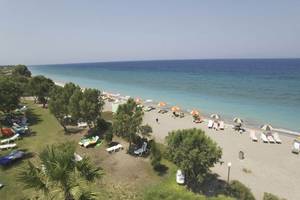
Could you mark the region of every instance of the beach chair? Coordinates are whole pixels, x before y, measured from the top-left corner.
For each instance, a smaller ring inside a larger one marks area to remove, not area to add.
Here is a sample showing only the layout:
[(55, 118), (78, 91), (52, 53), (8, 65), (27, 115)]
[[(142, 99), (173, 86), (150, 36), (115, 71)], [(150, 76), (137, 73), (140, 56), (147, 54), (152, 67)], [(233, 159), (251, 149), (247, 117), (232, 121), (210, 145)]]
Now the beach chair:
[(213, 122), (213, 129), (217, 131), (218, 129), (219, 131), (219, 124), (217, 122)]
[(220, 121), (219, 124), (219, 128), (220, 130), (224, 130), (225, 128), (225, 126), (224, 121)]
[(279, 136), (279, 134), (275, 132), (273, 135), (274, 139), (276, 143), (281, 144), (282, 142), (282, 141)]
[(117, 145), (107, 148), (106, 151), (109, 153), (118, 151), (119, 149), (123, 149), (123, 146), (121, 144), (117, 144)]
[(19, 136), (19, 134), (15, 134), (15, 135), (9, 138), (1, 140), (1, 144), (8, 143), (9, 143), (18, 139), (19, 139), (20, 134)]
[(88, 126), (87, 122), (78, 122), (77, 125), (78, 128), (86, 128)]
[(176, 182), (181, 185), (182, 184), (186, 183), (185, 182), (185, 177), (181, 170), (177, 170), (176, 175)]
[(214, 124), (213, 120), (209, 120), (208, 123), (208, 128), (211, 128), (209, 129), (213, 128), (213, 124)]
[(17, 146), (18, 145), (14, 143), (12, 144), (8, 144), (0, 145), (0, 150), (4, 150), (13, 148)]
[(270, 143), (275, 143), (275, 141), (272, 135), (273, 134), (267, 134), (267, 138)]
[(262, 132), (260, 137), (261, 139), (264, 143), (268, 143), (269, 142), (265, 134), (263, 133)]
[(24, 158), (25, 152), (17, 150), (18, 151), (13, 151), (7, 155), (2, 157), (0, 157), (0, 165), (4, 166), (7, 165), (11, 164), (12, 162), (22, 158), (23, 156)]
[(257, 142), (258, 141), (258, 137), (257, 139), (256, 134), (254, 130), (251, 130), (250, 133), (250, 137), (252, 141)]
[(143, 153), (147, 151), (147, 144), (148, 143), (144, 142), (141, 148), (138, 149), (134, 151), (134, 154), (137, 155), (141, 156)]
[(300, 143), (296, 141), (294, 141), (292, 149), (292, 153), (299, 154), (300, 150)]

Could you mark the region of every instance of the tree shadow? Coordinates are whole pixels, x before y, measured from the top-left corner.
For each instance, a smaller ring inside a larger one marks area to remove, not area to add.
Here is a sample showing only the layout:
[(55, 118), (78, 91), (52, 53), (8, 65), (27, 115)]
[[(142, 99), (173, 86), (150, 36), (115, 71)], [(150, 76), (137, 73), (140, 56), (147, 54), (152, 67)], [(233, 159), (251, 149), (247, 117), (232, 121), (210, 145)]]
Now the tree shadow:
[(158, 166), (154, 167), (154, 169), (157, 173), (160, 177), (161, 176), (165, 175), (168, 171), (169, 168), (165, 165), (163, 164), (159, 164)]
[(41, 116), (42, 115), (37, 114), (32, 110), (34, 109), (29, 108), (26, 112), (26, 116), (28, 121), (30, 124), (31, 125), (35, 125), (41, 122), (42, 121)]
[(201, 184), (193, 183), (188, 185), (188, 186), (193, 192), (200, 193), (204, 194), (205, 196), (212, 197), (220, 195), (226, 195), (227, 193), (228, 188), (228, 184), (226, 181), (219, 179), (219, 175), (214, 173), (209, 173)]
[(65, 130), (65, 135), (70, 135), (80, 133), (86, 129), (79, 128), (74, 126), (68, 126), (66, 132)]

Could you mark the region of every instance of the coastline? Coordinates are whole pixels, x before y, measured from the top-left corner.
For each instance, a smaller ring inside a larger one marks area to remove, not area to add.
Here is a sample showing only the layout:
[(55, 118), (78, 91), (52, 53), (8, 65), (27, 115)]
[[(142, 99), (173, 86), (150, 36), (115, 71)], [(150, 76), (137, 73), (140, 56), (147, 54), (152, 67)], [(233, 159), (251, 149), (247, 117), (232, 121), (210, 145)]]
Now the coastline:
[[(300, 133), (291, 130), (280, 128), (274, 128), (274, 131), (280, 133), (278, 134), (283, 134), (291, 137), (300, 136)], [(128, 99), (128, 97), (130, 97), (120, 93), (112, 93), (104, 90), (100, 92), (102, 92), (105, 94), (109, 94), (115, 97), (116, 98), (124, 100)], [(248, 123), (245, 125), (245, 129), (248, 130), (254, 130), (258, 132), (261, 131), (258, 126), (260, 125), (252, 123)], [(233, 127), (234, 125), (229, 118), (223, 118), (221, 119), (224, 121), (226, 126)], [(53, 80), (56, 86), (57, 85), (63, 87), (66, 83), (60, 80)], [(204, 117), (204, 121), (207, 123), (210, 117), (208, 113), (202, 113), (200, 114)], [(157, 106), (158, 102), (159, 101), (153, 100), (151, 100), (151, 103), (149, 102), (146, 104), (150, 106)], [(182, 109), (182, 112), (186, 113), (184, 114), (190, 115), (190, 109)], [(170, 109), (172, 106), (176, 106), (174, 105), (168, 105), (166, 108)], [(82, 89), (86, 89), (85, 88), (79, 85)], [(222, 118), (222, 116), (222, 113), (218, 113), (216, 114), (220, 114)], [(133, 98), (141, 98), (139, 97), (131, 97)], [(180, 105), (178, 106), (183, 106), (181, 105)]]

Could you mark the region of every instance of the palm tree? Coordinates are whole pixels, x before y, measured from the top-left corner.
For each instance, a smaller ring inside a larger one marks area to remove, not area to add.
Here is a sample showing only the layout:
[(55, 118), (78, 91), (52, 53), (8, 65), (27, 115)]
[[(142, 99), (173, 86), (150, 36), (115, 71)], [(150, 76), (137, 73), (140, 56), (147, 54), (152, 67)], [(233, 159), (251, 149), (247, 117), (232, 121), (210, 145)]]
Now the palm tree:
[(102, 170), (93, 166), (87, 157), (84, 157), (81, 161), (76, 161), (74, 157), (75, 150), (76, 148), (74, 143), (68, 142), (61, 144), (48, 146), (39, 154), (40, 164), (36, 165), (29, 161), (27, 167), (20, 173), (19, 180), (25, 183), (25, 188), (32, 188), (42, 193), (47, 199), (58, 199), (63, 198), (66, 200), (94, 200), (96, 195), (83, 186), (85, 182), (91, 182), (102, 176)]

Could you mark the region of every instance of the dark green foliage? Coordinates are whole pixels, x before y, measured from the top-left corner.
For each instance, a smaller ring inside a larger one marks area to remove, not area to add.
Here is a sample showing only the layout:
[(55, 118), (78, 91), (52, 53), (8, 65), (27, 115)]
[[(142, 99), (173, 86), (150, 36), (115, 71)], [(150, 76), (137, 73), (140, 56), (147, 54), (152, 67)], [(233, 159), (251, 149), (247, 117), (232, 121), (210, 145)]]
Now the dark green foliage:
[(43, 106), (44, 108), (46, 103), (47, 103), (50, 92), (54, 86), (54, 82), (50, 79), (47, 78), (43, 76), (36, 76), (32, 78), (31, 78), (29, 82), (29, 86), (32, 95), (37, 97), (39, 101), (43, 104)]
[(170, 132), (167, 138), (167, 143), (168, 145), (167, 150), (167, 154), (170, 160), (174, 162), (179, 168), (183, 170), (184, 174), (185, 174), (187, 183), (191, 186), (194, 184), (202, 183), (205, 177), (208, 173), (211, 167), (213, 167), (215, 163), (217, 163), (221, 157), (222, 151), (220, 147), (205, 134), (205, 132), (199, 129), (188, 129), (184, 130), (181, 130)]
[(234, 180), (230, 182), (228, 190), (228, 195), (229, 195), (240, 200), (255, 200), (255, 198), (250, 189), (240, 182), (236, 180)]
[(85, 197), (90, 197), (91, 200), (94, 194), (81, 187), (79, 189), (80, 193), (74, 191), (79, 187), (81, 179), (89, 182), (93, 181), (101, 176), (101, 172), (100, 168), (95, 168), (90, 162), (88, 158), (84, 158), (80, 161), (75, 161), (74, 158), (75, 148), (76, 150), (75, 144), (67, 142), (69, 143), (54, 145), (46, 147), (39, 155), (40, 163), (36, 165), (29, 161), (27, 166), (20, 174), (19, 179), (24, 183), (26, 188), (33, 188), (38, 191), (42, 191), (45, 197), (53, 198), (55, 195), (62, 194), (65, 200), (69, 200), (80, 199), (87, 199)]
[(31, 73), (25, 65), (16, 65), (13, 70), (12, 73), (13, 76), (18, 76), (31, 77)]
[(130, 145), (131, 147), (131, 143), (135, 140), (137, 132), (138, 132), (143, 120), (143, 114), (144, 114), (141, 108), (137, 107), (136, 103), (133, 99), (129, 99), (126, 104), (119, 105), (117, 112), (114, 114), (113, 119), (113, 132), (117, 135), (122, 137), (128, 140)]
[(151, 150), (150, 156), (151, 164), (155, 170), (158, 170), (161, 164), (162, 154), (158, 146), (155, 141), (156, 140), (151, 140), (150, 145), (150, 152)]
[(113, 134), (112, 129), (109, 129), (105, 134), (104, 138), (108, 145), (109, 144), (111, 143), (113, 138)]
[(82, 98), (79, 103), (80, 109), (81, 118), (85, 121), (90, 125), (95, 125), (97, 119), (101, 117), (101, 113), (103, 108), (104, 102), (100, 97), (101, 93), (99, 90), (95, 89), (85, 89), (82, 95)]
[(139, 133), (143, 136), (150, 136), (150, 133), (154, 132), (153, 131), (151, 126), (147, 124), (146, 125), (140, 126), (139, 129)]
[(22, 94), (22, 92), (19, 85), (12, 80), (11, 78), (7, 77), (1, 77), (0, 80), (0, 111), (7, 112), (9, 112), (17, 108), (20, 102), (20, 98)]
[(269, 193), (266, 193), (265, 191), (263, 198), (263, 200), (285, 200), (283, 198), (279, 198), (279, 197), (273, 194)]

